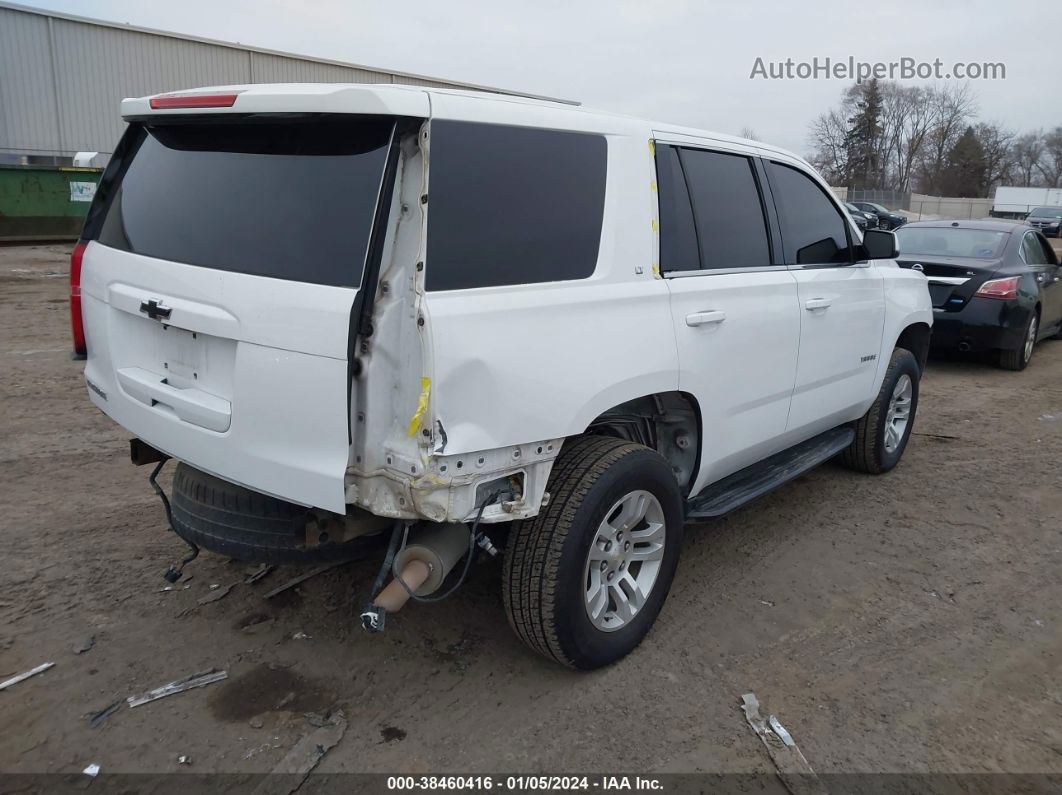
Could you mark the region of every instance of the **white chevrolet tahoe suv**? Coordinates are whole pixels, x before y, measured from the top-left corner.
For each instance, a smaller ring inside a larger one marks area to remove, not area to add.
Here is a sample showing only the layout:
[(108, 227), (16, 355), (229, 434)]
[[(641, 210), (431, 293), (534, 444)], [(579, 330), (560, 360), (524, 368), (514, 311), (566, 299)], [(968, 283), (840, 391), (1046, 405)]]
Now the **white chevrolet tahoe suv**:
[[(452, 592), (468, 574), (472, 558), (503, 551), (503, 601), (517, 635), (536, 651), (571, 667), (589, 669), (620, 659), (643, 639), (664, 603), (678, 563), (684, 523), (719, 516), (838, 454), (848, 467), (880, 474), (895, 466), (909, 441), (930, 334), (932, 307), (923, 274), (898, 268), (891, 232), (859, 232), (825, 182), (802, 159), (767, 144), (589, 110), (559, 103), (461, 91), (370, 85), (243, 85), (124, 100), (128, 128), (107, 167), (70, 269), (75, 348), (84, 356), (88, 398), (134, 436), (135, 464), (155, 463), (150, 481), (162, 495), (171, 527), (197, 553), (199, 547), (247, 561), (320, 562), (379, 554), (376, 584), (367, 586), (361, 621), (371, 630), (408, 600), (435, 601)], [(169, 458), (177, 461), (170, 500), (154, 479)]]

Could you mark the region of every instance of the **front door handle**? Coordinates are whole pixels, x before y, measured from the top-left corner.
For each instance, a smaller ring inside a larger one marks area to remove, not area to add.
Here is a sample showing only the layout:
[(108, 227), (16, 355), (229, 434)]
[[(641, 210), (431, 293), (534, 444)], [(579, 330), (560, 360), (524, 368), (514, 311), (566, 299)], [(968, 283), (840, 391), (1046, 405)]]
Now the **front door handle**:
[(692, 313), (687, 315), (685, 319), (686, 325), (690, 327), (713, 324), (718, 324), (722, 322), (726, 319), (726, 314), (722, 311), (714, 310)]
[(811, 311), (822, 309), (826, 309), (830, 307), (832, 303), (831, 299), (823, 298), (814, 298), (806, 300), (805, 304), (806, 310)]

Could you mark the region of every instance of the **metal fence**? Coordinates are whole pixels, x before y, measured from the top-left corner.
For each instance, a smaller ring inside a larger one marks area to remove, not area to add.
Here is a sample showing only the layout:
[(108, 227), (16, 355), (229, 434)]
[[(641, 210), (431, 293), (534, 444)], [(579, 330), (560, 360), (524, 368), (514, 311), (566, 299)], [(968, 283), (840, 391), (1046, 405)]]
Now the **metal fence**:
[[(970, 220), (991, 217), (993, 201), (989, 198), (945, 197), (903, 191), (848, 189), (846, 193), (848, 202), (873, 202), (894, 211), (903, 211), (913, 220), (924, 219), (945, 219)], [(1022, 218), (1028, 213), (1027, 209), (1025, 213), (1014, 212), (1006, 217)]]
[(910, 192), (904, 192), (888, 190), (851, 189), (847, 190), (847, 201), (852, 202), (860, 201), (880, 204), (891, 210), (902, 209), (909, 209), (911, 197)]

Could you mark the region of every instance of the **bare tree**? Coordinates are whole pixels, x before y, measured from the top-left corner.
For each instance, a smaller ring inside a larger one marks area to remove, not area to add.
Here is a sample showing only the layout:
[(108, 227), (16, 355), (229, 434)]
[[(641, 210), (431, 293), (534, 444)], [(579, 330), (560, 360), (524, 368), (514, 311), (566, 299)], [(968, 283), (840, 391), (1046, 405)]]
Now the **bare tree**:
[(999, 123), (982, 122), (975, 126), (975, 134), (982, 147), (984, 160), (984, 182), (981, 195), (988, 196), (995, 187), (1009, 180), (1014, 169), (1012, 149), (1015, 132), (1006, 129)]
[(921, 159), (922, 190), (928, 193), (939, 193), (949, 153), (965, 130), (976, 111), (976, 99), (967, 82), (938, 88), (927, 89), (930, 117), (930, 125)]
[(1015, 167), (1015, 173), (1021, 186), (1027, 187), (1033, 185), (1036, 179), (1039, 165), (1044, 153), (1044, 145), (1042, 133), (1038, 131), (1024, 134), (1015, 140), (1012, 147), (1012, 155)]
[(749, 126), (746, 126), (741, 129), (740, 133), (740, 137), (755, 141), (759, 141), (761, 140), (755, 130)]
[(847, 158), (847, 122), (841, 112), (835, 109), (821, 115), (812, 122), (809, 138), (809, 143), (813, 150), (808, 159), (831, 185), (847, 186), (849, 181)]
[(882, 161), (888, 175), (889, 185), (892, 189), (905, 192), (910, 190), (913, 171), (925, 144), (932, 121), (931, 107), (928, 97), (928, 90), (921, 87), (906, 87), (895, 82), (883, 83), (882, 142)]
[(1045, 134), (1042, 138), (1043, 153), (1037, 164), (1037, 168), (1042, 176), (1047, 187), (1062, 187), (1062, 124)]

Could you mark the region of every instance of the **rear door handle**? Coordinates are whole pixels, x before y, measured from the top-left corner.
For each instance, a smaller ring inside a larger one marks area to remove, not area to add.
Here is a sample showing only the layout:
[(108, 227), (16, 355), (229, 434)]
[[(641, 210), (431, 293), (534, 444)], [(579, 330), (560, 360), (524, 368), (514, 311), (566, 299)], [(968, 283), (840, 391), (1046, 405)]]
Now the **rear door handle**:
[(687, 315), (685, 319), (686, 325), (690, 327), (722, 323), (726, 318), (726, 314), (722, 311), (714, 310), (692, 313)]
[(830, 307), (832, 303), (831, 299), (823, 298), (814, 298), (806, 300), (805, 304), (806, 310), (811, 311), (822, 309), (826, 309)]

